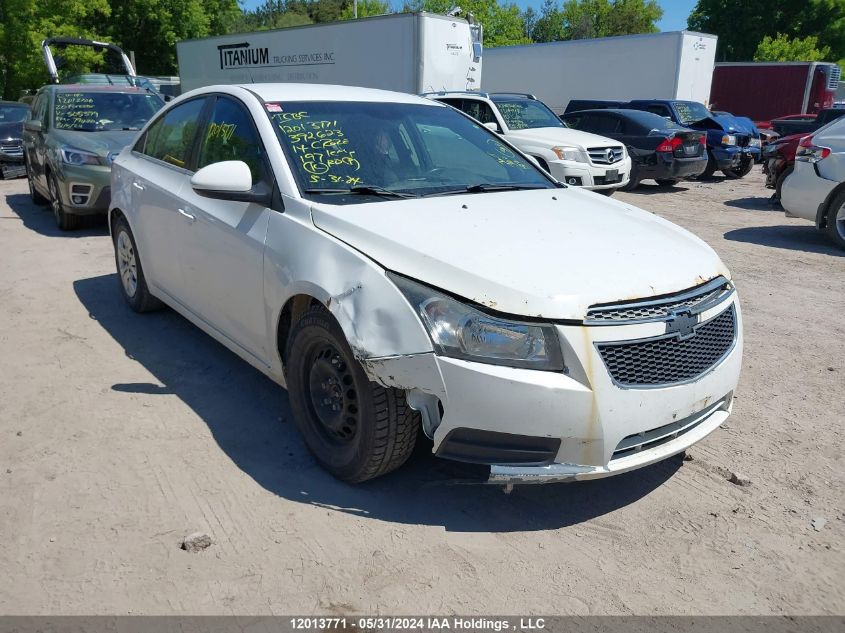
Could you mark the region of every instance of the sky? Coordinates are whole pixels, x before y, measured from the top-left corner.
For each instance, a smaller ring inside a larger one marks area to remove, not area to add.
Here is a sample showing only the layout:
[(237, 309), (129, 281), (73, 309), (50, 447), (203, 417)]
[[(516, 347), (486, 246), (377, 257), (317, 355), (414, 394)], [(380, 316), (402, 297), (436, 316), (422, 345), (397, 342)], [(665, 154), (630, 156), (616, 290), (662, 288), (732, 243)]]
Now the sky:
[[(661, 31), (672, 31), (685, 29), (687, 17), (696, 3), (696, 0), (658, 0), (658, 4), (660, 4), (664, 11), (664, 18), (657, 24)], [(519, 6), (523, 8), (531, 6), (539, 10), (543, 3), (543, 0), (512, 0)], [(241, 3), (243, 7), (250, 9), (262, 4), (263, 0), (243, 0)], [(391, 6), (398, 7), (402, 6), (403, 0), (389, 0)], [(460, 0), (455, 0), (455, 4), (460, 5)]]

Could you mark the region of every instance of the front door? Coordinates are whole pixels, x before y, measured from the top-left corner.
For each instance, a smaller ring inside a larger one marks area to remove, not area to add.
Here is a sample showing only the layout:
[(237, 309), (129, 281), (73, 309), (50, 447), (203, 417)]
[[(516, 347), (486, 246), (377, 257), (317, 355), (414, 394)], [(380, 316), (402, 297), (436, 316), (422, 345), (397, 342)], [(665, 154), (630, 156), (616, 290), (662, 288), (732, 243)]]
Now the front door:
[[(254, 203), (230, 201), (200, 196), (188, 184), (180, 194), (186, 210), (194, 218), (189, 235), (182, 249), (182, 269), (186, 284), (186, 300), (188, 307), (200, 317), (263, 363), (268, 364), (271, 350), (267, 350), (267, 316), (265, 311), (263, 277), (263, 253), (269, 217), (275, 211)], [(262, 181), (271, 186), (270, 169), (251, 115), (238, 100), (218, 95), (198, 146), (197, 169), (222, 161), (243, 161), (250, 167), (254, 185)]]

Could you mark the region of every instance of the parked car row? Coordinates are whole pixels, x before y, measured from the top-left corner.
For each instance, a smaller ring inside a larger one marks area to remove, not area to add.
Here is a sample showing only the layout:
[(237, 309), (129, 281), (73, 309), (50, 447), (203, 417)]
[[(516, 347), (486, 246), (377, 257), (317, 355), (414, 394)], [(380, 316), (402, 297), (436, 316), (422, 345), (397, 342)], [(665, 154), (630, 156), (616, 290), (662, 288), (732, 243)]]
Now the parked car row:
[(24, 120), (28, 117), (29, 109), (27, 105), (18, 102), (0, 101), (0, 178), (15, 178), (25, 174), (22, 141)]

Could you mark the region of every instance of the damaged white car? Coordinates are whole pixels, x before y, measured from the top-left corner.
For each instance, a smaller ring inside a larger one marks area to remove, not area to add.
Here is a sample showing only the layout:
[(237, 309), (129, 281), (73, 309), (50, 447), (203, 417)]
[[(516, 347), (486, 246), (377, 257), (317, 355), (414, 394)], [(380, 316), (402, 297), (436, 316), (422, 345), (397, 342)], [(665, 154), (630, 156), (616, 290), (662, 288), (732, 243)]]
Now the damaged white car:
[(490, 481), (506, 483), (578, 480), (621, 473), (679, 453), (717, 428), (729, 415), (742, 361), (741, 311), (727, 268), (703, 241), (667, 221), (626, 204), (556, 182), (505, 141), (455, 109), (415, 96), (342, 86), (253, 84), (199, 88), (170, 103), (113, 162), (110, 222), (122, 294), (135, 311), (146, 311), (166, 304), (287, 388), (297, 424), (316, 459), (337, 478), (357, 483), (387, 473), (407, 460), (422, 428), (440, 457), (491, 465)]

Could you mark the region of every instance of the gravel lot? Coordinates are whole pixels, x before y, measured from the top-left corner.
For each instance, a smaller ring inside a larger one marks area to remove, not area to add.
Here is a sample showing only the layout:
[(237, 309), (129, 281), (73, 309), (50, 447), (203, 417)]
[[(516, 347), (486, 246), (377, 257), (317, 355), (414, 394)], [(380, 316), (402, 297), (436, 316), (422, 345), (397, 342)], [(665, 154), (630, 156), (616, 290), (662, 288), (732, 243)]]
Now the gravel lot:
[[(354, 488), (335, 481), (314, 463), (294, 429), (285, 392), (171, 311), (138, 316), (125, 308), (118, 292), (110, 241), (103, 223), (69, 234), (59, 234), (48, 211), (30, 203), (25, 180), (0, 182), (0, 608), (2, 614), (281, 614), (285, 613), (638, 614), (845, 614), (845, 507), (842, 428), (845, 414), (845, 256), (805, 221), (789, 219), (770, 205), (758, 167), (744, 180), (684, 184), (667, 191), (649, 186), (617, 198), (659, 214), (695, 232), (715, 248), (734, 273), (745, 314), (745, 367), (731, 420), (690, 452), (692, 461), (677, 458), (640, 471), (602, 481), (517, 489), (507, 497), (500, 488), (454, 483), (463, 470), (420, 451), (399, 473)], [(183, 537), (198, 530), (212, 535), (213, 545), (195, 554), (179, 549)], [(728, 482), (732, 470), (750, 479), (748, 487)]]

